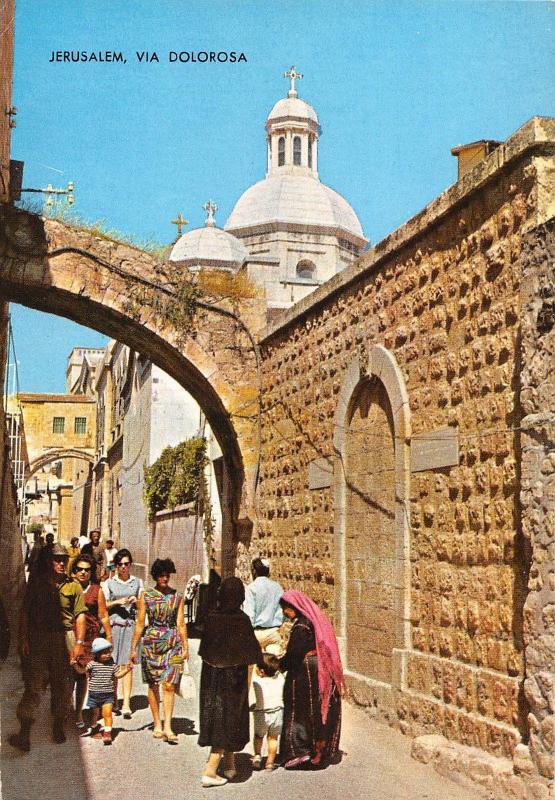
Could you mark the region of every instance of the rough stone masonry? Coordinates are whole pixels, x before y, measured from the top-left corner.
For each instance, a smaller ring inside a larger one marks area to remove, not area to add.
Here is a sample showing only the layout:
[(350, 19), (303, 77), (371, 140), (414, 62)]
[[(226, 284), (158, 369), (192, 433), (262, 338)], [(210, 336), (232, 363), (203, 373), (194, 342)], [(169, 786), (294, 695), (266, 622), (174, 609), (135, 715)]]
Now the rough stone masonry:
[(272, 559), (275, 576), (286, 585), (306, 590), (334, 616), (340, 636), (353, 699), (386, 717), (412, 736), (439, 734), (454, 742), (518, 762), (522, 772), (533, 774), (538, 798), (553, 778), (553, 675), (555, 651), (554, 429), (553, 340), (554, 311), (553, 250), (553, 160), (555, 127), (551, 119), (532, 119), (469, 174), (356, 263), (296, 306), (263, 336), (263, 412), (260, 511), (254, 548)]

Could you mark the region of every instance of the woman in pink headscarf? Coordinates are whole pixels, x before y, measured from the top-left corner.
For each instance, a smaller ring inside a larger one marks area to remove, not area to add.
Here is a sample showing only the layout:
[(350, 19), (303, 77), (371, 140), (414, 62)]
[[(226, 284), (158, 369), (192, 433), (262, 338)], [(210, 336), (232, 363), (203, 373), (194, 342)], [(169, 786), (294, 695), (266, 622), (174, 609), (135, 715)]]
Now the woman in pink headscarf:
[(280, 743), (280, 754), (284, 768), (309, 767), (324, 767), (338, 754), (341, 725), (341, 697), (344, 692), (344, 677), (336, 638), (330, 621), (310, 598), (302, 592), (291, 590), (284, 593), (280, 601), (284, 615), (294, 622), (285, 654), (280, 660), (280, 668), (287, 672), (284, 690), (284, 720)]

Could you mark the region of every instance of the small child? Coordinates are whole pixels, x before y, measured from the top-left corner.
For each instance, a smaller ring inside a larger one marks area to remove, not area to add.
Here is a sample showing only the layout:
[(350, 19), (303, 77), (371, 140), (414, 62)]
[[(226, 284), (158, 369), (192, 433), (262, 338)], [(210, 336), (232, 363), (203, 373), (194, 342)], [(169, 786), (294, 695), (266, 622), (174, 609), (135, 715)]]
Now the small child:
[(104, 726), (103, 733), (98, 732), (92, 733), (94, 738), (102, 738), (104, 745), (112, 745), (112, 714), (116, 693), (116, 681), (132, 670), (133, 664), (121, 665), (115, 664), (112, 658), (112, 644), (106, 639), (100, 637), (93, 640), (91, 648), (93, 659), (84, 667), (74, 663), (74, 667), (77, 671), (88, 674), (88, 708), (92, 710), (91, 719), (91, 730), (94, 731), (98, 721), (99, 710), (101, 709)]
[(265, 769), (274, 770), (279, 738), (283, 723), (283, 698), (284, 676), (279, 670), (279, 659), (273, 654), (264, 651), (262, 655), (262, 661), (255, 667), (252, 682), (252, 687), (256, 701), (254, 709), (254, 754), (252, 764), (254, 770), (259, 770), (263, 767), (261, 754), (264, 739), (266, 735), (268, 752), (266, 760)]

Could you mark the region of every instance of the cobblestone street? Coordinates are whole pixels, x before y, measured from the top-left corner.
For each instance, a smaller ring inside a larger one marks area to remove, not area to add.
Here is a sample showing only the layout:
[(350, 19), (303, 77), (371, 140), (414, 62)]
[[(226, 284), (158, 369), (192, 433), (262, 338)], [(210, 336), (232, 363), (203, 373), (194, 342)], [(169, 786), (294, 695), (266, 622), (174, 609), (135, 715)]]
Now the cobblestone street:
[[(196, 701), (176, 700), (174, 729), (179, 736), (179, 746), (173, 746), (152, 738), (145, 690), (138, 667), (134, 675), (133, 719), (114, 718), (114, 744), (109, 748), (89, 737), (79, 738), (71, 730), (65, 745), (54, 745), (51, 741), (46, 698), (43, 702), (41, 717), (32, 730), (32, 753), (24, 754), (11, 748), (7, 741), (8, 735), (16, 730), (15, 708), (22, 689), (16, 659), (10, 658), (3, 666), (0, 678), (2, 759), (1, 764), (1, 800), (58, 800), (61, 796), (77, 800), (107, 800), (112, 796), (122, 800), (152, 799), (166, 800), (183, 796), (192, 799), (206, 797), (207, 790), (200, 787), (200, 776), (207, 751), (197, 747), (198, 713)], [(371, 720), (360, 710), (345, 703), (342, 741), (343, 761), (321, 772), (285, 772), (282, 768), (270, 774), (251, 772), (248, 753), (237, 756), (238, 774), (236, 781), (210, 793), (229, 797), (273, 800), (277, 797), (336, 800), (429, 800), (479, 800), (485, 795), (462, 787), (439, 775), (430, 767), (410, 759), (410, 740), (387, 727)], [(200, 660), (193, 655), (191, 665), (197, 679)]]

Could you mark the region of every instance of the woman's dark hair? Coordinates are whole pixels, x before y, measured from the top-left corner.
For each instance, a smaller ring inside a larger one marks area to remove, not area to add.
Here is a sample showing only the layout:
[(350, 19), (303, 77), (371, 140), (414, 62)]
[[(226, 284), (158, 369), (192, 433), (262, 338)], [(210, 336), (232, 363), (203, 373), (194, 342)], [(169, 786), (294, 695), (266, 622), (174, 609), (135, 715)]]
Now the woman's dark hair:
[(88, 554), (87, 553), (83, 554), (80, 554), (76, 556), (72, 563), (70, 572), (74, 576), (77, 572), (77, 563), (87, 563), (91, 567), (90, 578), (91, 582), (96, 582), (97, 575), (96, 574), (97, 563), (95, 559)]
[(124, 557), (128, 557), (131, 563), (134, 561), (130, 552), (127, 548), (122, 548), (115, 554), (114, 558), (114, 562), (117, 567)]
[(221, 583), (218, 593), (218, 604), (221, 611), (228, 612), (238, 611), (245, 598), (245, 591), (244, 586), (241, 580), (234, 576), (230, 576)]
[(79, 542), (79, 538), (75, 536), (71, 538), (70, 543), (73, 547), (74, 546), (76, 545), (74, 544)]
[(273, 677), (279, 670), (279, 659), (276, 655), (266, 652), (262, 652), (262, 658), (257, 663), (258, 668), (268, 677)]
[(171, 574), (176, 573), (176, 570), (174, 562), (171, 559), (168, 558), (164, 559), (156, 559), (153, 563), (151, 567), (150, 574), (155, 581), (159, 576), (166, 574)]

